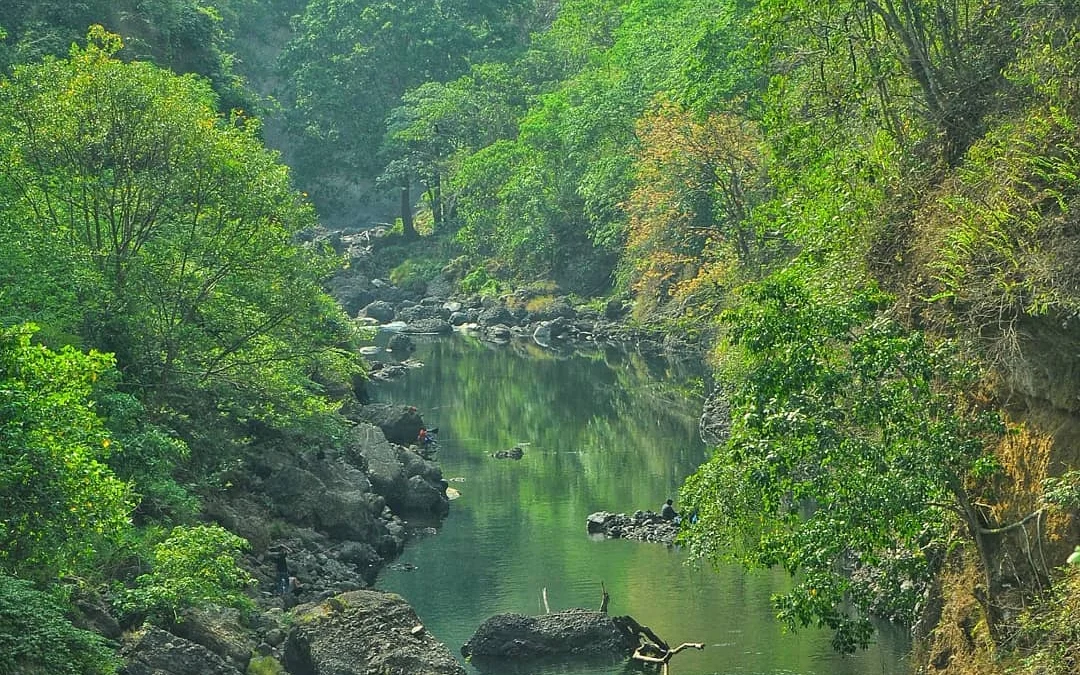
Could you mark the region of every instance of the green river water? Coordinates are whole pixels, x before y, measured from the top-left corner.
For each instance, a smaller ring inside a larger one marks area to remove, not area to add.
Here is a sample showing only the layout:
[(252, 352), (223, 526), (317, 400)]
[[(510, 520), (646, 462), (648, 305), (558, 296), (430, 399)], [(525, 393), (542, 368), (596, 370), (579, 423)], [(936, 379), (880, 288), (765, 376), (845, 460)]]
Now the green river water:
[[(900, 675), (907, 672), (904, 655), (908, 644), (899, 630), (886, 628), (872, 649), (849, 658), (832, 653), (826, 631), (810, 630), (787, 634), (775, 620), (768, 597), (788, 583), (784, 572), (690, 566), (683, 551), (659, 544), (591, 538), (586, 532), (586, 517), (594, 511), (632, 512), (637, 509), (658, 510), (666, 497), (675, 497), (683, 479), (705, 460), (707, 450), (698, 437), (700, 374), (692, 368), (613, 350), (561, 356), (528, 344), (494, 346), (457, 336), (419, 340), (413, 358), (425, 364), (398, 381), (374, 386), (375, 400), (416, 406), (430, 427), (439, 427), (438, 463), (461, 497), (452, 502), (449, 516), (434, 531), (411, 539), (400, 559), (380, 575), (376, 587), (399, 593), (413, 605), (426, 627), (461, 659), (459, 648), (488, 616), (502, 612), (544, 613), (543, 590), (551, 610), (600, 606), (602, 581), (610, 594), (610, 614), (629, 614), (672, 644), (701, 641), (707, 648), (680, 652), (671, 663), (671, 675), (742, 674), (783, 675)], [(636, 666), (618, 663), (505, 667), (480, 671), (492, 675), (566, 673), (596, 675), (637, 672)], [(493, 458), (490, 454), (522, 443), (526, 453), (520, 461)]]

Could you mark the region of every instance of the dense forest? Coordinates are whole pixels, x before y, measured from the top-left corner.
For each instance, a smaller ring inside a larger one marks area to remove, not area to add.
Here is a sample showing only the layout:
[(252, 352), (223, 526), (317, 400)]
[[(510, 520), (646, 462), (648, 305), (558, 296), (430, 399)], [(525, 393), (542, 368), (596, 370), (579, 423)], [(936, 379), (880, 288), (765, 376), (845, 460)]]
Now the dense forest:
[(679, 495), (698, 516), (683, 538), (694, 558), (787, 569), (794, 587), (774, 601), (782, 622), (831, 628), (837, 650), (853, 651), (872, 639), (871, 616), (888, 616), (916, 628), (918, 666), (951, 673), (1071, 673), (1077, 669), (1080, 572), (1065, 563), (1080, 537), (1080, 425), (1080, 156), (1080, 9), (1064, 0), (835, 0), (824, 4), (798, 0), (386, 0), (0, 0), (0, 645), (0, 673), (108, 673), (120, 663), (109, 642), (73, 624), (73, 599), (94, 590), (124, 623), (169, 622), (185, 607), (210, 603), (250, 609), (242, 553), (251, 543), (201, 516), (205, 502), (228, 487), (248, 457), (271, 448), (334, 448), (345, 432), (340, 396), (365, 377), (359, 329), (325, 289), (342, 258), (314, 232), (390, 225), (386, 275), (402, 286), (448, 278), (460, 293), (495, 297), (526, 287), (588, 303), (629, 302), (631, 322), (701, 344), (730, 419), (728, 435)]

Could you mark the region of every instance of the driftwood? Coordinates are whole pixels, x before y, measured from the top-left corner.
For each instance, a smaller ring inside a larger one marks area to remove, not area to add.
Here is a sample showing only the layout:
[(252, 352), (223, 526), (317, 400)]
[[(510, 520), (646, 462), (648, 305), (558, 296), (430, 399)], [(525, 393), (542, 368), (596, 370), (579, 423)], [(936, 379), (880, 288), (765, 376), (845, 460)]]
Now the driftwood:
[(632, 659), (648, 663), (661, 664), (661, 675), (668, 675), (670, 661), (674, 655), (687, 648), (704, 649), (704, 643), (683, 643), (673, 649), (653, 631), (648, 627), (642, 625), (630, 616), (622, 616), (615, 619), (623, 629), (628, 631), (637, 636), (639, 644), (632, 655)]
[(661, 665), (661, 675), (668, 675), (669, 671), (669, 662), (674, 655), (687, 648), (692, 648), (700, 650), (704, 649), (704, 643), (682, 643), (674, 649), (664, 652), (659, 656), (653, 656), (643, 653), (643, 651), (651, 651), (646, 644), (636, 649), (632, 657), (633, 659), (649, 663), (657, 663)]

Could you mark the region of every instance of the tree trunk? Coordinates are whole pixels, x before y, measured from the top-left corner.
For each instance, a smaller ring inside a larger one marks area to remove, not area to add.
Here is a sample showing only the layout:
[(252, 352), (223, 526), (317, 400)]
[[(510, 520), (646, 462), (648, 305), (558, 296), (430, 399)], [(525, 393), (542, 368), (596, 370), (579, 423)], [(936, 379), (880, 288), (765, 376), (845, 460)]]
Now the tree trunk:
[(432, 185), (431, 205), (433, 217), (433, 224), (437, 230), (443, 223), (444, 217), (442, 201), (441, 186), (441, 179), (439, 175), (436, 175)]
[(414, 240), (419, 238), (419, 235), (415, 228), (413, 220), (411, 199), (409, 186), (406, 184), (401, 187), (400, 197), (401, 199), (401, 211), (402, 229), (403, 235), (406, 240)]

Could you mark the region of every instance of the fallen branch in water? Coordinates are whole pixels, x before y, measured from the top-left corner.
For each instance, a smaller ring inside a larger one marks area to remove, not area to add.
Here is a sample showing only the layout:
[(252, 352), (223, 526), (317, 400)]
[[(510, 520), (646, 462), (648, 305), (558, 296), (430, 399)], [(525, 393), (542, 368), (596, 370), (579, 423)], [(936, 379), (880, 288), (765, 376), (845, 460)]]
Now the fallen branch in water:
[(643, 645), (639, 647), (635, 651), (631, 658), (644, 662), (661, 664), (661, 675), (668, 675), (669, 669), (669, 663), (673, 656), (684, 649), (691, 648), (702, 650), (706, 646), (702, 643), (683, 643), (673, 649), (665, 651), (659, 656), (652, 656), (642, 653), (643, 649), (653, 650), (654, 645)]

